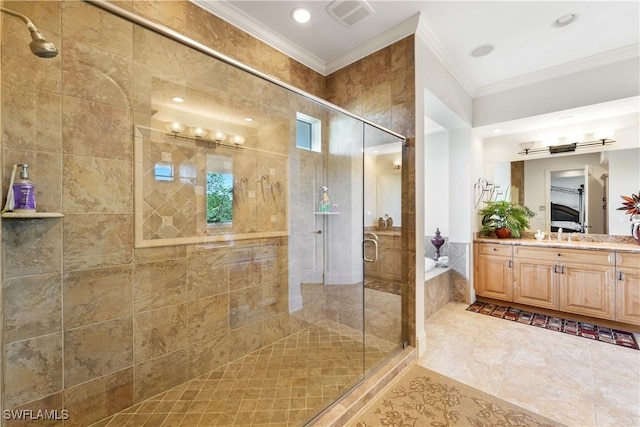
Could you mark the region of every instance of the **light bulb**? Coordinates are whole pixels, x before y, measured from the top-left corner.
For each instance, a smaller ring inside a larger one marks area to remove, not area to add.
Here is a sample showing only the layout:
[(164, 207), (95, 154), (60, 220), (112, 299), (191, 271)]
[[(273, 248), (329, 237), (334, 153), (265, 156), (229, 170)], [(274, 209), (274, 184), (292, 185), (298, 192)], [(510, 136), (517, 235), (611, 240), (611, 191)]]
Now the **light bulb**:
[(214, 140), (217, 142), (221, 142), (225, 140), (226, 139), (226, 135), (222, 132), (221, 131), (217, 131), (214, 135)]
[(309, 11), (305, 9), (301, 8), (296, 8), (291, 11), (291, 15), (294, 20), (299, 23), (306, 23), (310, 21), (311, 17), (311, 15)]
[(185, 128), (185, 126), (180, 123), (176, 122), (172, 122), (169, 126), (169, 129), (171, 132), (178, 133), (182, 132)]
[(201, 138), (204, 137), (207, 133), (208, 132), (204, 129), (199, 127), (195, 127), (191, 129), (192, 134), (197, 138)]
[(233, 143), (237, 145), (240, 145), (244, 143), (244, 138), (241, 136), (237, 135), (233, 137)]

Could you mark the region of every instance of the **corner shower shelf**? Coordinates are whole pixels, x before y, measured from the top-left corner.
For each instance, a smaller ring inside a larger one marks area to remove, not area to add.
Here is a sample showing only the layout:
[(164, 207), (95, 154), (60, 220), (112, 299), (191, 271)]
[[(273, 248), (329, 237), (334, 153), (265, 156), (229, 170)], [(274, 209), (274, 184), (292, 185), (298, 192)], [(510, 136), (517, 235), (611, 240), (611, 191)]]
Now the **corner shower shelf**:
[(1, 214), (1, 218), (12, 219), (29, 219), (48, 218), (52, 218), (63, 217), (65, 214), (54, 212), (6, 212)]
[(313, 212), (317, 215), (338, 215), (341, 213), (339, 212)]

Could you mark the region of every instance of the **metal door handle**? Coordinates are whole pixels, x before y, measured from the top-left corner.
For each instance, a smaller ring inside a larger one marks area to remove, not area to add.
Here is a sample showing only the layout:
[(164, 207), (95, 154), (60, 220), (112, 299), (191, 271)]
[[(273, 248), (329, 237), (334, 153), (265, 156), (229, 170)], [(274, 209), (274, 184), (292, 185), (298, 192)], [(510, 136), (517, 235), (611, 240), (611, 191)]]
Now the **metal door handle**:
[[(372, 239), (364, 239), (363, 242), (363, 258), (365, 262), (369, 262), (372, 263), (377, 261), (378, 259), (378, 243), (376, 240)], [(367, 243), (373, 243), (374, 247), (374, 258), (367, 258), (365, 254), (365, 251)]]
[(618, 280), (622, 281), (623, 279), (623, 273), (622, 271), (618, 271)]

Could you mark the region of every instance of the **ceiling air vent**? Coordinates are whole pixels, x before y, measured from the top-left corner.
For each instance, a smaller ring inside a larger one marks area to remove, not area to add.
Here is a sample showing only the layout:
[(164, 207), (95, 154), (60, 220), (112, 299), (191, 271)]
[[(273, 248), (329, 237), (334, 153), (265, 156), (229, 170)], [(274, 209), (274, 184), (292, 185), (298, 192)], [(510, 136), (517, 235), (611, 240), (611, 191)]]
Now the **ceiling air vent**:
[(364, 0), (336, 0), (329, 4), (326, 9), (329, 14), (340, 23), (349, 28), (353, 27), (356, 24), (374, 13), (374, 9)]

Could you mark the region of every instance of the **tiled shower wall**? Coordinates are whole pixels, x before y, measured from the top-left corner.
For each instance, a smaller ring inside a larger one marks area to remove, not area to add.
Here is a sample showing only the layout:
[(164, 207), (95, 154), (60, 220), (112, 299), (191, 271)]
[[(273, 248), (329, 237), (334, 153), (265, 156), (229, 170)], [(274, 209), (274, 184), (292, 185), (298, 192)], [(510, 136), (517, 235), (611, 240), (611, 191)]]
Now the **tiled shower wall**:
[[(22, 22), (2, 14), (2, 145), (3, 189), (7, 188), (12, 164), (25, 162), (30, 165), (40, 211), (63, 212), (64, 218), (25, 220), (3, 220), (3, 408), (60, 409), (63, 403), (72, 415), (65, 425), (85, 425), (303, 328), (304, 318), (290, 317), (287, 308), (287, 239), (248, 240), (231, 247), (223, 245), (190, 245), (140, 249), (133, 248), (133, 96), (132, 25), (81, 1), (4, 2), (4, 6), (28, 15), (63, 53), (55, 59), (42, 60), (29, 52)], [(186, 1), (165, 2), (119, 1), (118, 5), (160, 23), (317, 96), (326, 97), (324, 77)], [(331, 100), (406, 135), (413, 136), (413, 38), (409, 38), (347, 68), (348, 81), (330, 77)], [(412, 147), (404, 152), (403, 187), (403, 239), (411, 243), (413, 211), (410, 190)], [(368, 75), (384, 76), (372, 86)], [(412, 324), (405, 307), (404, 322)], [(404, 259), (414, 259), (410, 251)]]

